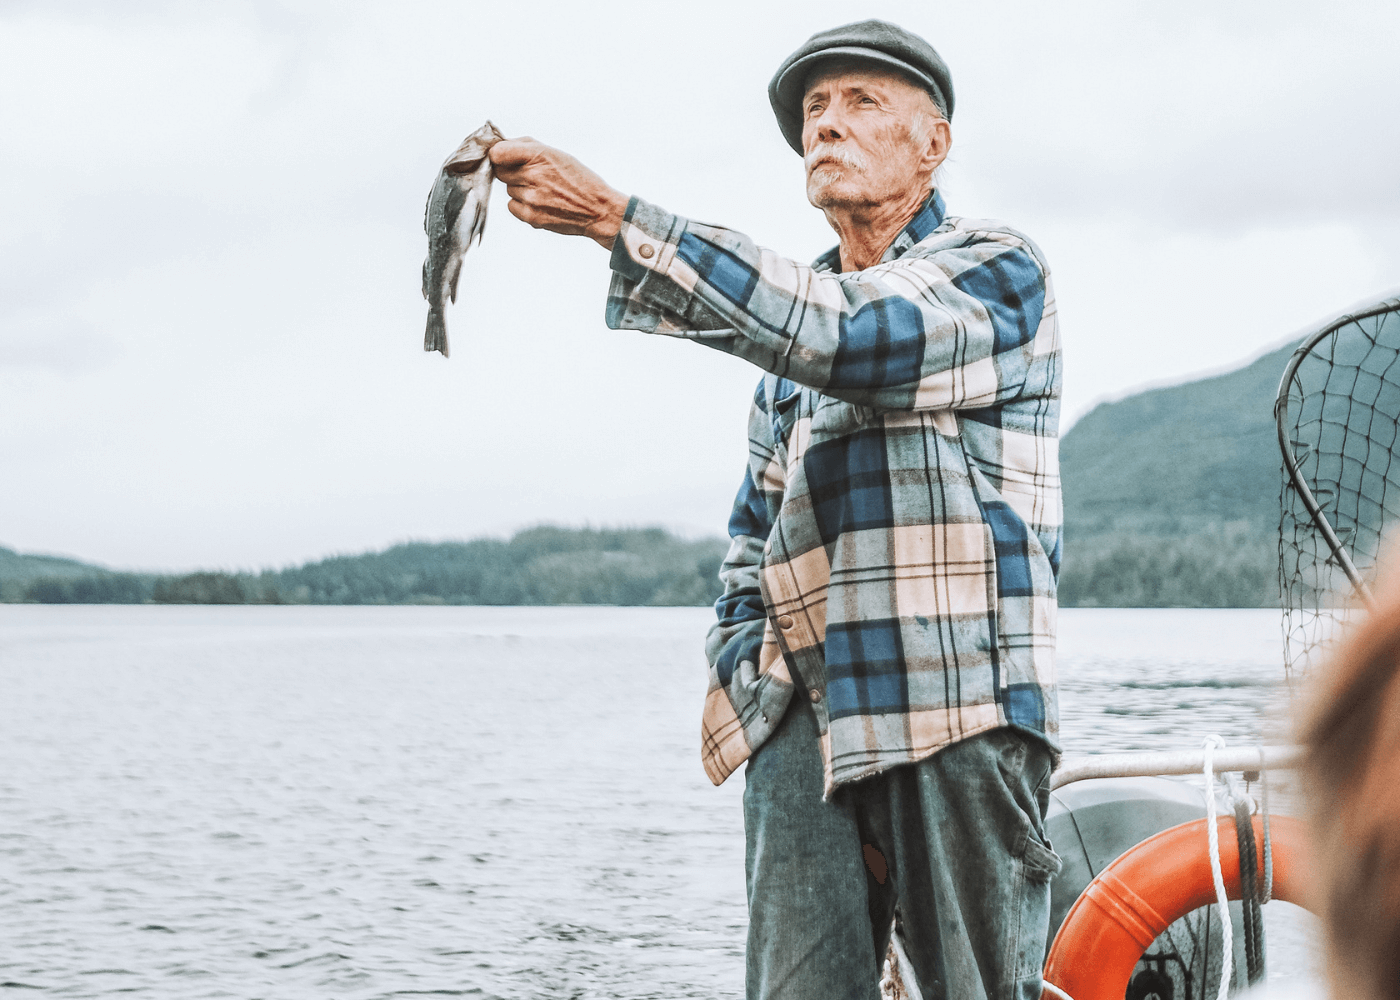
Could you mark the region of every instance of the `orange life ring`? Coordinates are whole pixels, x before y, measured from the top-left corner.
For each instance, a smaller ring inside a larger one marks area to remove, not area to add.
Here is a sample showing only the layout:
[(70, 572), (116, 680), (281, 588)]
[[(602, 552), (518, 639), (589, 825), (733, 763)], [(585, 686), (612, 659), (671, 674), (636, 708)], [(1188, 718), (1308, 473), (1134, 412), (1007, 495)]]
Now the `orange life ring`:
[[(1133, 970), (1142, 954), (1171, 923), (1195, 909), (1217, 901), (1207, 849), (1206, 818), (1172, 827), (1134, 846), (1105, 868), (1075, 901), (1054, 939), (1043, 976), (1076, 1000), (1123, 1000)], [(1270, 835), (1273, 859), (1273, 898), (1302, 905), (1306, 897), (1303, 883), (1305, 830), (1303, 822), (1286, 816), (1271, 816)], [(1241, 898), (1238, 846), (1232, 818), (1218, 819), (1221, 870), (1229, 898)], [(1256, 843), (1262, 844), (1262, 817), (1254, 817)], [(1264, 853), (1261, 845), (1259, 875), (1262, 880)]]

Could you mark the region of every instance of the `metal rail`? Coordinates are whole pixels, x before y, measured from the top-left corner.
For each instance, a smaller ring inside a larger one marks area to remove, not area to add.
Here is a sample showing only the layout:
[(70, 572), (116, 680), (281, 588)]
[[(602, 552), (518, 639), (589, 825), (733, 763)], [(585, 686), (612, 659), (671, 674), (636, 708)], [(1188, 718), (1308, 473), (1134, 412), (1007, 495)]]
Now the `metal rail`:
[[(1204, 750), (1186, 751), (1146, 752), (1079, 756), (1065, 759), (1051, 777), (1052, 790), (1074, 782), (1092, 778), (1200, 774), (1205, 764)], [(1297, 766), (1303, 756), (1303, 748), (1294, 746), (1220, 748), (1213, 753), (1213, 768), (1214, 772), (1253, 771), (1268, 769), (1289, 769)]]

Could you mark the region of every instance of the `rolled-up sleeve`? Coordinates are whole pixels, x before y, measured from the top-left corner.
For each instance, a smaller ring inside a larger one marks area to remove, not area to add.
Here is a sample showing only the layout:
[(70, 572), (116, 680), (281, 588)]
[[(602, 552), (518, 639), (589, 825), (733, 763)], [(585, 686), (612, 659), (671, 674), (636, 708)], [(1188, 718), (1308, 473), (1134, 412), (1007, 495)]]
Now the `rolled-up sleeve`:
[(767, 251), (736, 231), (689, 221), (634, 197), (614, 246), (607, 318), (609, 327), (694, 339), (837, 399), (887, 410), (929, 410), (994, 406), (1019, 396), (1033, 360), (1046, 297), (1046, 270), (1032, 244), (1012, 231), (994, 228), (941, 231), (898, 259), (848, 274), (823, 271)]

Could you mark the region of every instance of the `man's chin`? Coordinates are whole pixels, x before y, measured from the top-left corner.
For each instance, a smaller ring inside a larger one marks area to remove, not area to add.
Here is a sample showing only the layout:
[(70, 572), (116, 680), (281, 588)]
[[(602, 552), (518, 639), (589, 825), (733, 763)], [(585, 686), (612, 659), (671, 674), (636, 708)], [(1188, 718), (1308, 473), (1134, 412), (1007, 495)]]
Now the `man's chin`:
[(859, 186), (839, 179), (834, 179), (823, 182), (815, 182), (810, 179), (807, 188), (808, 200), (813, 206), (824, 210), (863, 205), (869, 202), (867, 195)]

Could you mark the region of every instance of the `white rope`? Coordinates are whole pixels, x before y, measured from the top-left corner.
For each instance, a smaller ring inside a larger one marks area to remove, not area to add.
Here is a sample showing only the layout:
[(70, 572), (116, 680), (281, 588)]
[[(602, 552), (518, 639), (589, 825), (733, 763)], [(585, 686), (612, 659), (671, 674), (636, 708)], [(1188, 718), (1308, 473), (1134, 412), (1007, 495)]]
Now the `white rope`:
[(1045, 990), (1049, 992), (1060, 1000), (1074, 1000), (1069, 994), (1057, 986), (1047, 980), (1042, 979), (1042, 984)]
[(1208, 851), (1220, 917), (1222, 940), (1221, 978), (1217, 1000), (1226, 1000), (1233, 972), (1233, 931), (1229, 909), (1229, 902), (1222, 874), (1216, 812), (1216, 799), (1214, 786), (1213, 755), (1215, 749), (1223, 749), (1226, 743), (1220, 736), (1212, 734), (1204, 740), (1204, 772), (1207, 816)]

